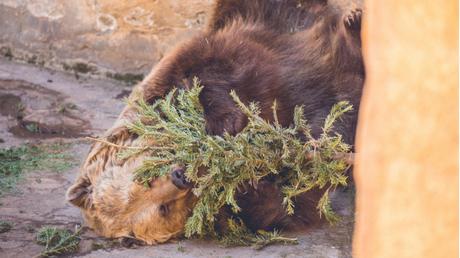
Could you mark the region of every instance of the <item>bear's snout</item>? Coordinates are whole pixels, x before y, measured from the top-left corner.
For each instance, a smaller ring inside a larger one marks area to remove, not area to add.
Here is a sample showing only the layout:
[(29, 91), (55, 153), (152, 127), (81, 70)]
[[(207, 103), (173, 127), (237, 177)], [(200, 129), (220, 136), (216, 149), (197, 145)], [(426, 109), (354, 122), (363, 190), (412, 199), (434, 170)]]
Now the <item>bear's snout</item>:
[(174, 185), (180, 189), (185, 189), (193, 187), (191, 186), (193, 185), (189, 182), (188, 182), (186, 177), (184, 168), (180, 167), (173, 169), (173, 171), (171, 173), (170, 177)]

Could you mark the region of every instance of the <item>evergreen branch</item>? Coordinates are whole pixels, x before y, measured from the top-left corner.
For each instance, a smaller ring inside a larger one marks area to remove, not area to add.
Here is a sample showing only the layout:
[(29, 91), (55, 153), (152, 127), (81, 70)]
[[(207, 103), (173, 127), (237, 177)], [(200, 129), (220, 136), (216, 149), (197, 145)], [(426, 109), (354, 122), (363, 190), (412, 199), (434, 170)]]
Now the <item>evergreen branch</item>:
[(261, 231), (260, 230), (257, 232), (256, 239), (257, 239), (253, 245), (253, 247), (257, 250), (259, 250), (269, 245), (278, 244), (287, 244), (295, 245), (299, 244), (297, 238), (290, 238), (281, 236), (278, 231), (274, 230), (273, 232)]
[[(356, 154), (354, 153), (349, 153), (342, 152), (338, 153), (335, 153), (332, 159), (339, 161), (342, 161), (348, 165), (353, 165), (355, 161), (355, 158)], [(315, 158), (316, 152), (307, 152), (305, 156), (308, 160), (312, 160)]]
[(115, 144), (111, 142), (97, 138), (90, 137), (86, 137), (84, 138), (93, 141), (99, 142), (110, 146), (119, 148), (128, 149), (140, 150), (145, 149), (145, 147), (127, 146)]
[(336, 104), (332, 107), (331, 111), (327, 117), (326, 117), (323, 129), (323, 133), (325, 134), (330, 132), (330, 131), (333, 127), (334, 122), (344, 114), (353, 110), (353, 107), (346, 101), (340, 101), (340, 102)]
[(43, 227), (38, 231), (37, 236), (37, 243), (45, 246), (45, 250), (34, 258), (48, 257), (72, 252), (78, 249), (78, 247), (80, 240), (81, 227), (77, 227), (74, 233), (64, 229), (59, 229), (52, 227)]
[(174, 148), (175, 147), (171, 147), (163, 146), (165, 147), (157, 146), (150, 146), (146, 147), (130, 146), (116, 144), (108, 141), (97, 138), (89, 137), (85, 137), (85, 139), (86, 139), (102, 143), (110, 146), (119, 148), (123, 149), (127, 149), (134, 150), (143, 151), (151, 149), (156, 150), (173, 150)]
[(277, 230), (271, 232), (262, 230), (260, 230), (254, 233), (249, 230), (244, 224), (241, 219), (237, 220), (233, 219), (228, 219), (228, 228), (226, 234), (219, 239), (219, 243), (225, 246), (252, 246), (254, 249), (259, 250), (269, 245), (278, 244), (298, 244), (297, 238), (290, 238), (281, 236)]
[[(185, 237), (197, 235), (201, 237), (208, 236), (216, 236), (214, 229), (215, 217), (224, 205), (229, 205), (237, 217), (240, 208), (235, 199), (235, 195), (241, 187), (250, 186), (256, 188), (258, 180), (270, 175), (278, 177), (288, 215), (294, 213), (294, 197), (314, 189), (325, 189), (317, 207), (319, 213), (333, 224), (338, 218), (330, 207), (329, 190), (341, 185), (347, 185), (345, 171), (353, 164), (354, 154), (350, 152), (350, 146), (344, 143), (340, 135), (331, 133), (336, 122), (353, 107), (346, 102), (340, 102), (334, 106), (324, 122), (323, 131), (319, 138), (313, 138), (310, 127), (304, 117), (304, 107), (295, 107), (293, 125), (286, 128), (279, 125), (276, 101), (272, 107), (274, 124), (260, 117), (260, 107), (255, 103), (244, 104), (233, 90), (230, 95), (243, 114), (248, 117), (248, 125), (234, 137), (225, 132), (223, 136), (207, 135), (205, 127), (204, 111), (198, 99), (202, 88), (198, 80), (194, 78), (194, 87), (188, 90), (173, 90), (163, 99), (158, 100), (152, 105), (146, 104), (142, 97), (130, 103), (138, 113), (138, 121), (126, 126), (140, 136), (144, 146), (149, 146), (148, 153), (150, 157), (145, 159), (144, 164), (135, 171), (135, 180), (146, 185), (154, 178), (168, 174), (170, 164), (182, 164), (186, 166), (186, 178), (196, 186), (192, 191), (199, 199), (185, 225)], [(262, 246), (274, 242), (291, 241), (271, 232), (272, 235), (254, 234), (245, 230), (241, 220), (237, 226), (234, 222), (234, 234), (230, 232), (218, 237), (229, 243), (237, 244), (248, 243), (257, 243), (253, 240), (257, 235)], [(126, 156), (139, 154), (128, 150), (121, 152)]]

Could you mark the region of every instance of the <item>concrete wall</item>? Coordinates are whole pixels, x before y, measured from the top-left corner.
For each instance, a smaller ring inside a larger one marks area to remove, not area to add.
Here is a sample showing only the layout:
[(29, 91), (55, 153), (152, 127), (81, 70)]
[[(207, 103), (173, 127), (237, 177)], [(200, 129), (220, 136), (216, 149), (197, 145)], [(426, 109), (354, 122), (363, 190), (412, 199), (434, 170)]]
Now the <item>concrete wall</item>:
[(402, 1), (398, 0), (375, 1), (367, 0), (366, 4), (367, 10), (363, 31), (367, 81), (360, 111), (357, 141), (358, 160), (355, 169), (357, 196), (356, 225), (354, 239), (354, 258), (455, 258), (459, 256), (458, 245), (459, 178), (458, 173), (458, 114), (458, 1), (448, 0), (442, 2), (413, 0)]
[(0, 55), (10, 58), (57, 69), (70, 70), (74, 72), (116, 77), (120, 79), (136, 79), (137, 75), (148, 72), (169, 48), (182, 40), (190, 37), (204, 27), (214, 0), (71, 0), (1, 0), (0, 5)]

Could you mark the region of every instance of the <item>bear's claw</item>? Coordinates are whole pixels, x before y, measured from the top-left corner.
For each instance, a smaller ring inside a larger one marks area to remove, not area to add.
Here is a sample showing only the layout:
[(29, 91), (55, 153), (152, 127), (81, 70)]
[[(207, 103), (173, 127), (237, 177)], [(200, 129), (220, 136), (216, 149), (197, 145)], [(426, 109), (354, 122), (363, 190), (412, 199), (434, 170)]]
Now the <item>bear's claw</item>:
[(343, 21), (345, 26), (347, 29), (355, 31), (360, 30), (361, 26), (362, 13), (362, 9), (357, 8), (357, 9), (352, 10), (349, 14), (345, 16)]

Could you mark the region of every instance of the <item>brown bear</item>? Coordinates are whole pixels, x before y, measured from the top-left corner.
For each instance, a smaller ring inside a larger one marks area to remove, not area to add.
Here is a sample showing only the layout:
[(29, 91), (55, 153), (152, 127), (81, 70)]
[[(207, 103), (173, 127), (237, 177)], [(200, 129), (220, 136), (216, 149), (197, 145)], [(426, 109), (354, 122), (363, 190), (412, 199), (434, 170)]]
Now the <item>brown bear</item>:
[[(207, 133), (219, 135), (226, 131), (234, 135), (243, 129), (246, 124), (246, 118), (236, 106), (229, 95), (230, 90), (235, 90), (242, 101), (246, 102), (254, 101), (260, 104), (262, 118), (272, 121), (271, 104), (277, 99), (279, 120), (285, 127), (292, 123), (294, 106), (304, 105), (305, 117), (312, 127), (312, 134), (318, 136), (327, 113), (336, 102), (346, 100), (355, 106), (355, 111), (346, 115), (335, 127), (335, 132), (340, 133), (348, 144), (353, 144), (357, 117), (364, 77), (360, 35), (361, 9), (355, 9), (345, 13), (339, 13), (324, 0), (218, 0), (211, 21), (206, 31), (181, 45), (161, 60), (147, 77), (136, 87), (129, 98), (134, 99), (141, 94), (150, 103), (164, 96), (174, 87), (187, 89), (191, 87), (193, 78), (198, 77), (204, 87), (199, 98), (204, 109)], [(67, 199), (82, 209), (86, 222), (98, 233), (107, 237), (133, 237), (149, 244), (161, 243), (182, 234), (185, 222), (194, 206), (195, 199), (180, 167), (174, 168), (170, 175), (152, 181), (149, 188), (133, 182), (133, 172), (142, 162), (145, 156), (121, 160), (117, 155), (121, 146), (137, 146), (139, 139), (126, 129), (126, 122), (136, 120), (135, 110), (127, 106), (115, 124), (105, 135), (105, 140), (114, 144), (97, 143), (93, 145), (76, 182), (68, 191)], [(295, 216), (288, 216), (282, 204), (281, 193), (273, 178), (267, 178), (260, 181), (257, 188), (247, 186), (235, 196), (242, 210), (239, 215), (251, 230), (296, 227), (314, 224), (319, 221), (316, 205), (321, 191), (311, 191), (297, 197), (295, 201)], [(217, 230), (225, 230), (226, 217), (233, 215), (224, 208), (218, 217)]]

